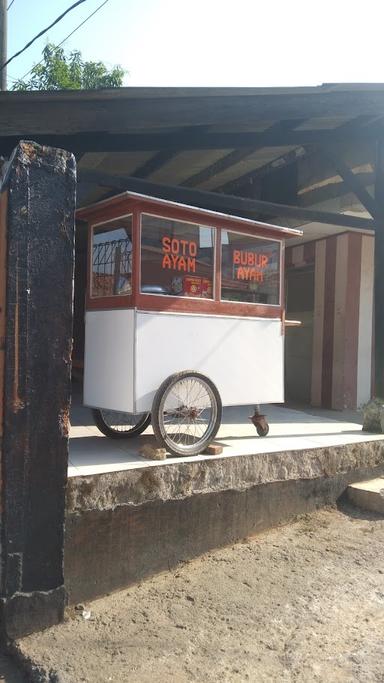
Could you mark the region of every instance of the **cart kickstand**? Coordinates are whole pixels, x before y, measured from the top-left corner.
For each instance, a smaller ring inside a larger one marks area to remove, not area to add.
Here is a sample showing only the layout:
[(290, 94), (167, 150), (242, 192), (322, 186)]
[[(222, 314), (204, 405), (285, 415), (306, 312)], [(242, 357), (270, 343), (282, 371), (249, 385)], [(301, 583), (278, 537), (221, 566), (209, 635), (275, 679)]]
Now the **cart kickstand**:
[(267, 435), (269, 431), (269, 426), (265, 415), (260, 413), (260, 406), (256, 404), (254, 411), (254, 415), (249, 418), (254, 425), (257, 431), (258, 435), (262, 437)]

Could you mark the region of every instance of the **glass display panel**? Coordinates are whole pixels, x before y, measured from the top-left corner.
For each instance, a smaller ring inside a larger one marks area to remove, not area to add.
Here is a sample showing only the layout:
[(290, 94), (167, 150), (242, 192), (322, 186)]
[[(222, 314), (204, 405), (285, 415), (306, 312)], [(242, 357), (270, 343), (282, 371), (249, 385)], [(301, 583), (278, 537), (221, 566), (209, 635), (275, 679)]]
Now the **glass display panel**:
[(222, 254), (221, 300), (261, 304), (278, 305), (280, 300), (280, 243), (266, 239), (257, 238), (252, 236), (222, 230), (221, 234)]
[(214, 266), (214, 229), (190, 223), (143, 214), (142, 219), (141, 244), (141, 293), (213, 299)]
[(124, 295), (130, 295), (132, 291), (132, 216), (127, 216), (93, 228), (92, 243), (91, 297), (102, 297)]

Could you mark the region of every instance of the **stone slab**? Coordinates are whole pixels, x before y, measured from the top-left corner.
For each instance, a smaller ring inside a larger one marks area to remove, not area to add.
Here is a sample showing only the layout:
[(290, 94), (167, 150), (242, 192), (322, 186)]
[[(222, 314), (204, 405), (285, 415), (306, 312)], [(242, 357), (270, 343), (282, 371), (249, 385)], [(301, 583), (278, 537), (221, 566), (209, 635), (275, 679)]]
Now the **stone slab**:
[(384, 515), (384, 476), (369, 480), (348, 485), (347, 493), (348, 499), (355, 505), (364, 509)]

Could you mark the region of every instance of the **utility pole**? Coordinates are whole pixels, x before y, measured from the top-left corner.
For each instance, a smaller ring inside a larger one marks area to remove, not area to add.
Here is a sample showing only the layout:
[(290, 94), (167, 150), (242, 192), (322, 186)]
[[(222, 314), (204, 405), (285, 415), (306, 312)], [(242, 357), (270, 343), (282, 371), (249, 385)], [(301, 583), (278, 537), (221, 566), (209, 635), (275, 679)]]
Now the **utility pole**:
[[(6, 62), (7, 58), (7, 0), (0, 0), (0, 67)], [(5, 66), (0, 72), (0, 90), (7, 90), (7, 70)]]

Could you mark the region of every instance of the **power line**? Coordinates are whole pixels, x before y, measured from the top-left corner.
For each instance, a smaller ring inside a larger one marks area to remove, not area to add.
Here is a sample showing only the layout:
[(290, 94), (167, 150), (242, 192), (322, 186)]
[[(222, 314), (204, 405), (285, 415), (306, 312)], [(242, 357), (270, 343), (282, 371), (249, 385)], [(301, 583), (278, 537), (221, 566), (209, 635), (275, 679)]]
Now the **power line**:
[[(105, 5), (110, 1), (108, 0), (104, 0), (93, 12), (67, 35), (56, 47), (61, 47), (67, 40), (89, 20)], [(35, 67), (41, 64), (45, 60), (42, 59), (24, 74), (19, 80), (23, 81), (32, 71)]]
[(0, 71), (4, 69), (10, 62), (25, 51), (29, 47), (40, 37), (45, 34), (48, 30), (58, 23), (68, 13), (79, 5), (87, 0), (78, 0), (72, 5), (54, 21), (47, 27), (41, 31), (30, 41), (19, 51), (10, 58), (0, 67)]
[(15, 0), (11, 0), (11, 1), (8, 6), (7, 9), (8, 11), (10, 8), (13, 4)]

